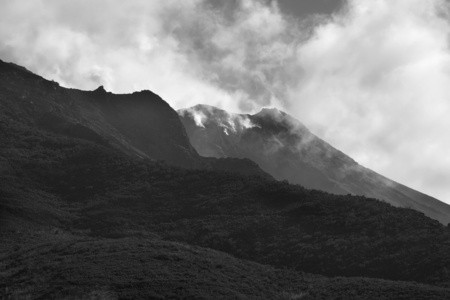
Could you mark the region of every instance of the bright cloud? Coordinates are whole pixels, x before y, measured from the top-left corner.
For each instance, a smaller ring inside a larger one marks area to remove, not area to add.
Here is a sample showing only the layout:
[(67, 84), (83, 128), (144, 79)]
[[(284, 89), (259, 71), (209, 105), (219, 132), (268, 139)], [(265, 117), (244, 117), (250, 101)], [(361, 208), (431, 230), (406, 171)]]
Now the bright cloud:
[(391, 1), (383, 0), (357, 1), (349, 1), (347, 12), (316, 28), (314, 36), (298, 50), (298, 56), (305, 75), (291, 94), (290, 108), (297, 116), (325, 139), (364, 165), (400, 182), (450, 203), (450, 168), (448, 152), (450, 148), (450, 100), (450, 53), (448, 47), (450, 29), (448, 19), (442, 17), (448, 6), (446, 2), (433, 0), (403, 0)]
[[(120, 93), (150, 88), (169, 101), (172, 106), (179, 108), (204, 103), (215, 105), (234, 111), (250, 111), (259, 109), (260, 105), (275, 105), (283, 100), (286, 89), (281, 79), (290, 80), (281, 65), (295, 58), (295, 49), (292, 45), (299, 34), (289, 28), (287, 22), (280, 12), (276, 1), (268, 6), (261, 2), (246, 0), (239, 1), (227, 11), (219, 11), (206, 0), (171, 1), (114, 1), (110, 0), (90, 1), (85, 0), (75, 1), (45, 0), (27, 1), (4, 0), (0, 5), (0, 55), (3, 60), (13, 61), (63, 85), (85, 89), (93, 89), (102, 84), (108, 90)], [(291, 67), (290, 72), (298, 71)]]

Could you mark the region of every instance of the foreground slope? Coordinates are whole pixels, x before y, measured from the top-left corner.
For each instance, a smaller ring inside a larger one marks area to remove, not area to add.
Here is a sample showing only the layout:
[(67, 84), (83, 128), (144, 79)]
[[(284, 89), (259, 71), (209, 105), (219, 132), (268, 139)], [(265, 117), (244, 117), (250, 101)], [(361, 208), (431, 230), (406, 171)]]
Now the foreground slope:
[(88, 299), (270, 299), (278, 300), (299, 299), (389, 299), (445, 299), (450, 296), (450, 290), (421, 284), (359, 278), (329, 278), (285, 270), (241, 260), (217, 251), (165, 241), (155, 238), (143, 238), (99, 239), (62, 236), (55, 236), (51, 241), (27, 247), (0, 261), (0, 280), (0, 292), (5, 298)]
[(191, 143), (201, 155), (211, 157), (231, 157), (248, 158), (256, 162), (264, 170), (279, 180), (287, 180), (292, 183), (300, 184), (308, 188), (317, 189), (337, 194), (345, 194), (362, 195), (383, 200), (395, 206), (413, 208), (445, 224), (450, 223), (450, 206), (436, 199), (404, 186), (363, 167), (346, 155), (314, 135), (301, 123), (283, 112), (273, 109), (265, 109), (254, 115), (244, 115), (232, 114), (220, 109), (205, 105), (198, 105), (188, 109), (179, 110), (179, 114), (189, 136)]

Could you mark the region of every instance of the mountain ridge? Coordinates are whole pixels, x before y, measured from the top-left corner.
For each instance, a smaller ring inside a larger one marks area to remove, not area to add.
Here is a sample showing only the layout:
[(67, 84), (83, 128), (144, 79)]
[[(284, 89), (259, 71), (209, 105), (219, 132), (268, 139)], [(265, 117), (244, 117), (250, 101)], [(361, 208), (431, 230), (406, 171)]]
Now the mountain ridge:
[(224, 110), (206, 105), (197, 105), (190, 108), (177, 110), (186, 129), (192, 145), (202, 156), (217, 157), (232, 157), (247, 158), (253, 160), (265, 171), (278, 180), (284, 180), (310, 188), (322, 190), (337, 194), (345, 194), (362, 195), (379, 199), (397, 206), (413, 208), (445, 224), (450, 223), (450, 206), (432, 197), (409, 188), (360, 165), (353, 159), (316, 136), (310, 132), (308, 128), (300, 122), (286, 113), (275, 109), (264, 108), (254, 115), (229, 113)]
[[(56, 82), (47, 80), (14, 63), (7, 63), (0, 60), (0, 87), (2, 91), (0, 106), (2, 113), (0, 119), (6, 116), (11, 119), (51, 132), (68, 136), (92, 141), (118, 149), (130, 155), (146, 159), (163, 160), (176, 166), (191, 168), (224, 168), (223, 164), (201, 157), (192, 146), (177, 113), (171, 108), (169, 104), (156, 94), (148, 90), (144, 90), (126, 94), (116, 94), (106, 91), (103, 85), (92, 91), (86, 91), (62, 87)], [(267, 173), (263, 172), (260, 168), (245, 160), (237, 160), (232, 163), (237, 167), (233, 170), (227, 169), (231, 172), (242, 172), (249, 175), (256, 175), (271, 178)]]

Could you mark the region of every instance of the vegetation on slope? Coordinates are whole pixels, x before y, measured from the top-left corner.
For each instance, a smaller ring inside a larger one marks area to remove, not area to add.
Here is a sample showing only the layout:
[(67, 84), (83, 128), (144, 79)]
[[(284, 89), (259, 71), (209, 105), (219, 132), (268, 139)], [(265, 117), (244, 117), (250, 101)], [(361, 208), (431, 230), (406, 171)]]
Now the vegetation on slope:
[(14, 240), (18, 222), (7, 222), (13, 219), (38, 223), (71, 232), (80, 232), (89, 236), (114, 238), (158, 233), (165, 239), (184, 242), (227, 252), (239, 257), (275, 266), (333, 276), (359, 276), (424, 282), (446, 286), (449, 279), (448, 269), (450, 265), (450, 236), (448, 228), (414, 210), (397, 208), (376, 200), (350, 196), (337, 196), (255, 176), (243, 176), (225, 172), (179, 169), (161, 163), (131, 159), (112, 149), (82, 140), (61, 137), (17, 124), (0, 122), (2, 143), (1, 207), (4, 232)]
[(450, 294), (449, 289), (412, 283), (358, 278), (328, 278), (284, 270), (237, 259), (223, 253), (197, 247), (161, 240), (157, 237), (149, 238), (139, 238), (135, 237), (115, 239), (84, 238), (65, 235), (54, 235), (50, 240), (26, 247), (0, 260), (0, 294), (6, 298), (19, 299), (29, 298), (38, 299), (237, 299), (272, 299), (277, 300), (302, 299), (446, 299)]

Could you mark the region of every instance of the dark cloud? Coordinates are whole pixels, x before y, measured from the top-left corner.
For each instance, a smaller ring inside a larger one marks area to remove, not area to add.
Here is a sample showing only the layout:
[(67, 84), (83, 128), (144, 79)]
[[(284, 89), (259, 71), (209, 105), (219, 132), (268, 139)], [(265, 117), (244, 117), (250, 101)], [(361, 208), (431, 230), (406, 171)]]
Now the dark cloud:
[(332, 14), (338, 12), (344, 6), (345, 2), (344, 0), (278, 0), (282, 12), (296, 17), (302, 18), (310, 16), (312, 14)]
[[(282, 13), (297, 18), (306, 18), (315, 14), (320, 14), (329, 15), (337, 12), (342, 9), (345, 3), (345, 0), (277, 0), (279, 1), (269, 0), (257, 0), (263, 4), (269, 5), (273, 2), (277, 2), (278, 5)], [(222, 1), (224, 0), (207, 0), (206, 3), (210, 4), (214, 8), (228, 16), (232, 17), (239, 9), (240, 1), (236, 0)]]

